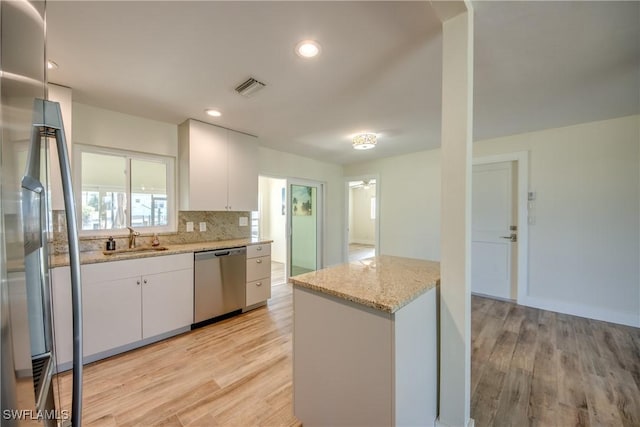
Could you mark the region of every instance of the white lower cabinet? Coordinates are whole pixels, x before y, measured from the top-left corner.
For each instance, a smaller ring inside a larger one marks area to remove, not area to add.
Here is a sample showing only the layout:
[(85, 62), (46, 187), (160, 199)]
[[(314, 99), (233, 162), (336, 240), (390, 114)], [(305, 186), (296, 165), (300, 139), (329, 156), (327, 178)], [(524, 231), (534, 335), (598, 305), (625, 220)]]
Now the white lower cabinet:
[[(193, 269), (184, 269), (175, 271), (143, 276), (142, 291), (142, 335), (144, 339), (193, 324)], [(191, 264), (193, 260), (191, 255)]]
[[(193, 320), (193, 253), (84, 265), (81, 267), (83, 311), (83, 351), (85, 359), (96, 360), (104, 353), (189, 326)], [(55, 341), (58, 366), (72, 361), (72, 324), (70, 274), (68, 266), (51, 269)]]
[(260, 244), (247, 246), (246, 281), (246, 307), (256, 306), (268, 300), (271, 296), (271, 267), (270, 244)]
[(111, 281), (106, 281), (83, 284), (83, 346), (85, 355), (91, 355), (129, 344), (141, 339), (141, 327), (140, 318), (141, 296), (140, 287), (136, 278), (127, 278)]

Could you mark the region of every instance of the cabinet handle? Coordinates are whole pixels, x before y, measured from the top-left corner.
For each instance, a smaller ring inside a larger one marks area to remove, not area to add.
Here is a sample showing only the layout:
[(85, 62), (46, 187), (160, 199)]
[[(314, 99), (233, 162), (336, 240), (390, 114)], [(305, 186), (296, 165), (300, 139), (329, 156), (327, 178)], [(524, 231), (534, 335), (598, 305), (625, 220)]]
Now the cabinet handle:
[(262, 282), (258, 282), (257, 281), (256, 286), (261, 286), (262, 284)]
[(258, 264), (262, 263), (262, 260), (261, 259), (257, 259), (256, 261)]
[(256, 249), (256, 251), (261, 251), (262, 249), (261, 245), (260, 247), (259, 245)]
[(148, 283), (146, 278), (145, 280), (144, 278), (143, 283), (146, 284)]
[(141, 281), (139, 280), (137, 280), (137, 285), (140, 285), (141, 283)]

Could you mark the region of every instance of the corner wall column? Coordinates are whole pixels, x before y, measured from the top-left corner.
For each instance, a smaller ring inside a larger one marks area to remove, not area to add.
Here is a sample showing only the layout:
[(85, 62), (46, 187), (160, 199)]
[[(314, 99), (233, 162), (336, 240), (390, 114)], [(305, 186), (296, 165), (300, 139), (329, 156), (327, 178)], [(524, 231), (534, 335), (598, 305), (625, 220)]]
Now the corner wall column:
[(471, 329), (470, 320), (471, 315), (470, 272), (472, 135), (473, 123), (473, 9), (469, 1), (451, 1), (443, 2), (433, 1), (432, 6), (442, 22), (443, 40), (442, 104), (442, 120), (441, 249), (441, 311), (440, 389), (438, 426), (469, 427), (475, 425), (470, 416)]

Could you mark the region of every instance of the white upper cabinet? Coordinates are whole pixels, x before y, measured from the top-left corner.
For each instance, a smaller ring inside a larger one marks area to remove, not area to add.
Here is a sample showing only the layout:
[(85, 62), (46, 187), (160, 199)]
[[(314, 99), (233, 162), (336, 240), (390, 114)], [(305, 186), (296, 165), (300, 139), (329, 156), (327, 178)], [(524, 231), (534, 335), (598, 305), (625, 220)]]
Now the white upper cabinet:
[(258, 197), (258, 145), (255, 137), (190, 119), (179, 125), (179, 170), (180, 210), (203, 211), (257, 211)]
[(233, 211), (258, 211), (258, 151), (256, 138), (252, 136), (232, 131), (228, 131), (228, 210)]

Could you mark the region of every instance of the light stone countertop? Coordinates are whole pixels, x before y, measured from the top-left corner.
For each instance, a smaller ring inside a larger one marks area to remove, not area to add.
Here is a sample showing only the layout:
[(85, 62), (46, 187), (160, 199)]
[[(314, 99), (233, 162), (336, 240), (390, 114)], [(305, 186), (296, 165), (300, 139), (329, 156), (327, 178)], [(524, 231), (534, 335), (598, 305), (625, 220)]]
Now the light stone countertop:
[(382, 311), (390, 313), (395, 312), (429, 290), (439, 285), (440, 281), (440, 266), (438, 262), (383, 255), (332, 267), (291, 277), (289, 281), (296, 286), (310, 289)]
[[(80, 252), (80, 258), (81, 264), (88, 264), (115, 261), (143, 258), (176, 254), (239, 247), (258, 244), (264, 244), (271, 243), (273, 240), (257, 240), (249, 238), (237, 239), (180, 244), (160, 244), (161, 248), (166, 246), (167, 250), (157, 251), (153, 250), (140, 252), (125, 252), (106, 255), (101, 251)], [(69, 261), (68, 254), (59, 254), (50, 256), (50, 268), (65, 266), (69, 266)]]

